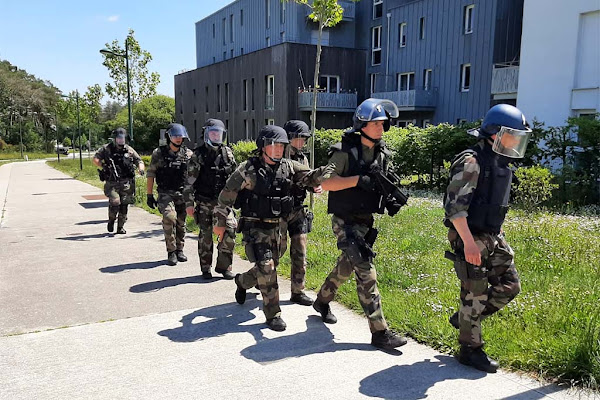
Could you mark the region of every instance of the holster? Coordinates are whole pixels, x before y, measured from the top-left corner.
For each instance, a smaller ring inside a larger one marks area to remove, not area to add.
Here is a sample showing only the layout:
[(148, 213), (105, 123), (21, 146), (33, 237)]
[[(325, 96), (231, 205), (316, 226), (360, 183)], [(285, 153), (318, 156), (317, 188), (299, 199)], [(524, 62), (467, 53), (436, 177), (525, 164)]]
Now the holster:
[(467, 262), (466, 261), (463, 255), (453, 253), (449, 251), (445, 251), (445, 258), (453, 261), (456, 274), (459, 279), (464, 282), (468, 280), (477, 280), (486, 279), (488, 276), (487, 260), (482, 260), (482, 265), (478, 266)]
[(265, 262), (271, 260), (273, 257), (272, 251), (270, 245), (266, 243), (248, 243), (245, 247), (247, 257), (250, 262), (255, 263)]

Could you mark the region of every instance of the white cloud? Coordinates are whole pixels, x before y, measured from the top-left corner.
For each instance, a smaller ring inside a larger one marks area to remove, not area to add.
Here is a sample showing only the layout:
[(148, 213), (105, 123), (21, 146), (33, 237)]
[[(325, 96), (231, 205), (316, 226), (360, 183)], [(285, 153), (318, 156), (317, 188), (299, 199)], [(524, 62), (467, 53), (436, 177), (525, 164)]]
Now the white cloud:
[(113, 23), (113, 22), (117, 22), (119, 18), (119, 15), (112, 15), (107, 18), (107, 21)]

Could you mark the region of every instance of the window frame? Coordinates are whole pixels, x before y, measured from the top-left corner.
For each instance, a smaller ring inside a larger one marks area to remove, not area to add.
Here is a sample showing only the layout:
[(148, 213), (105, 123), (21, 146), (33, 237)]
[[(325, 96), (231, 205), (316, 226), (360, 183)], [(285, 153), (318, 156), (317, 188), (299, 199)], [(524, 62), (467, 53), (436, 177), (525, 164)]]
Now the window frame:
[[(469, 63), (465, 63), (461, 65), (461, 72), (460, 87), (460, 91), (464, 93), (469, 92), (471, 84), (471, 64)], [(468, 70), (468, 85), (465, 85), (467, 78), (467, 68)]]
[[(401, 92), (415, 90), (415, 74), (414, 70), (409, 72), (399, 73), (397, 75), (397, 91)], [(406, 77), (406, 89), (402, 89), (402, 85), (401, 85), (403, 76), (404, 77)]]
[(425, 38), (425, 17), (421, 17), (419, 21), (419, 36), (420, 40), (424, 40)]
[[(265, 80), (265, 110), (274, 110), (274, 103), (275, 105), (274, 96), (274, 86), (275, 80), (274, 75), (266, 75)], [(269, 102), (269, 98), (271, 98), (271, 102)]]
[[(383, 14), (383, 0), (373, 0), (372, 13), (372, 18), (373, 20), (377, 19), (382, 18)], [(380, 11), (381, 15), (377, 16), (377, 8), (380, 8)]]
[[(378, 26), (372, 27), (371, 32), (372, 30), (371, 52), (372, 55), (371, 60), (371, 64), (372, 66), (381, 65), (381, 54), (382, 50), (381, 45), (381, 36), (382, 26), (380, 25)], [(378, 53), (379, 55), (379, 62), (375, 64), (375, 54)], [(378, 32), (377, 36), (378, 46), (379, 47), (375, 47), (376, 32)]]
[(407, 24), (406, 22), (402, 22), (401, 24), (400, 22), (398, 29), (398, 33), (399, 47), (404, 48), (402, 47), (406, 47), (407, 42), (406, 37)]
[(465, 35), (473, 33), (473, 15), (475, 4), (471, 4), (464, 7), (463, 31)]
[(429, 68), (427, 68), (423, 70), (423, 90), (427, 91), (431, 90), (432, 82), (432, 77), (433, 69)]

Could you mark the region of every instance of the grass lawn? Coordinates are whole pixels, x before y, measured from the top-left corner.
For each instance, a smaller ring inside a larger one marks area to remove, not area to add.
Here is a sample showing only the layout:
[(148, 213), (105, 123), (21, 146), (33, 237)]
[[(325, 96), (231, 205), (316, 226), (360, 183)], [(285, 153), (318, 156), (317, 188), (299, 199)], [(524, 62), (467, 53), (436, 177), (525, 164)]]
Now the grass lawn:
[[(27, 156), (29, 160), (38, 159), (52, 158), (52, 157), (56, 158), (57, 157), (56, 153), (33, 152), (29, 152), (23, 151), (23, 157)], [(4, 153), (0, 151), (0, 161), (12, 160), (16, 161), (23, 160), (21, 156), (20, 152)], [(67, 156), (61, 154), (61, 159)]]
[[(522, 293), (503, 310), (483, 322), (483, 334), (486, 341), (486, 351), (506, 368), (534, 373), (547, 378), (597, 389), (600, 381), (600, 313), (598, 309), (600, 286), (600, 218), (558, 215), (544, 212), (528, 213), (517, 210), (510, 212), (505, 227), (507, 239), (516, 253), (516, 264), (522, 280)], [(440, 199), (414, 195), (396, 217), (377, 216), (375, 223), (380, 232), (375, 247), (378, 278), (385, 316), (391, 327), (437, 349), (448, 352), (458, 349), (457, 333), (446, 320), (459, 306), (459, 284), (450, 261), (443, 258), (444, 250), (448, 249)], [(307, 288), (318, 289), (334, 265), (339, 254), (331, 227), (330, 216), (326, 214), (326, 195), (316, 197), (314, 231), (309, 234)], [(54, 161), (49, 164), (83, 181), (102, 187), (94, 167), (86, 160), (84, 171), (79, 171), (78, 160), (61, 161), (60, 166)], [(339, 289), (337, 300), (362, 314), (354, 282), (348, 282)], [(137, 177), (137, 201), (145, 210), (145, 179)], [(289, 251), (281, 261), (278, 273), (290, 277)], [(195, 224), (188, 217), (188, 228), (196, 229)], [(244, 253), (239, 245), (235, 252)], [(365, 319), (364, 330), (369, 329)]]

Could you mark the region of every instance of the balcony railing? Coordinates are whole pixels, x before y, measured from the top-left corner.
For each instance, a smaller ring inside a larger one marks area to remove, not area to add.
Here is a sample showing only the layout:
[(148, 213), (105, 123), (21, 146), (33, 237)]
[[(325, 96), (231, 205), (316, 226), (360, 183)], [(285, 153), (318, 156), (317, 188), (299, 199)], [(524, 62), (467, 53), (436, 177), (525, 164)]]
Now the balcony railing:
[(492, 72), (492, 78), (491, 93), (492, 95), (511, 94), (516, 94), (518, 89), (519, 67), (518, 65), (510, 64), (494, 64)]
[(346, 1), (340, 1), (339, 4), (344, 10), (342, 20), (346, 21), (350, 21), (354, 20), (355, 16), (355, 4), (354, 2)]
[(437, 102), (437, 88), (427, 89), (429, 90), (419, 89), (388, 92), (377, 92), (372, 94), (372, 98), (387, 99), (393, 101), (398, 107), (402, 111), (424, 110), (435, 109)]
[[(333, 93), (319, 92), (317, 98), (317, 111), (342, 111), (353, 112), (357, 106), (357, 93)], [(298, 94), (298, 106), (301, 111), (311, 111), (313, 103), (313, 92), (303, 92)]]

